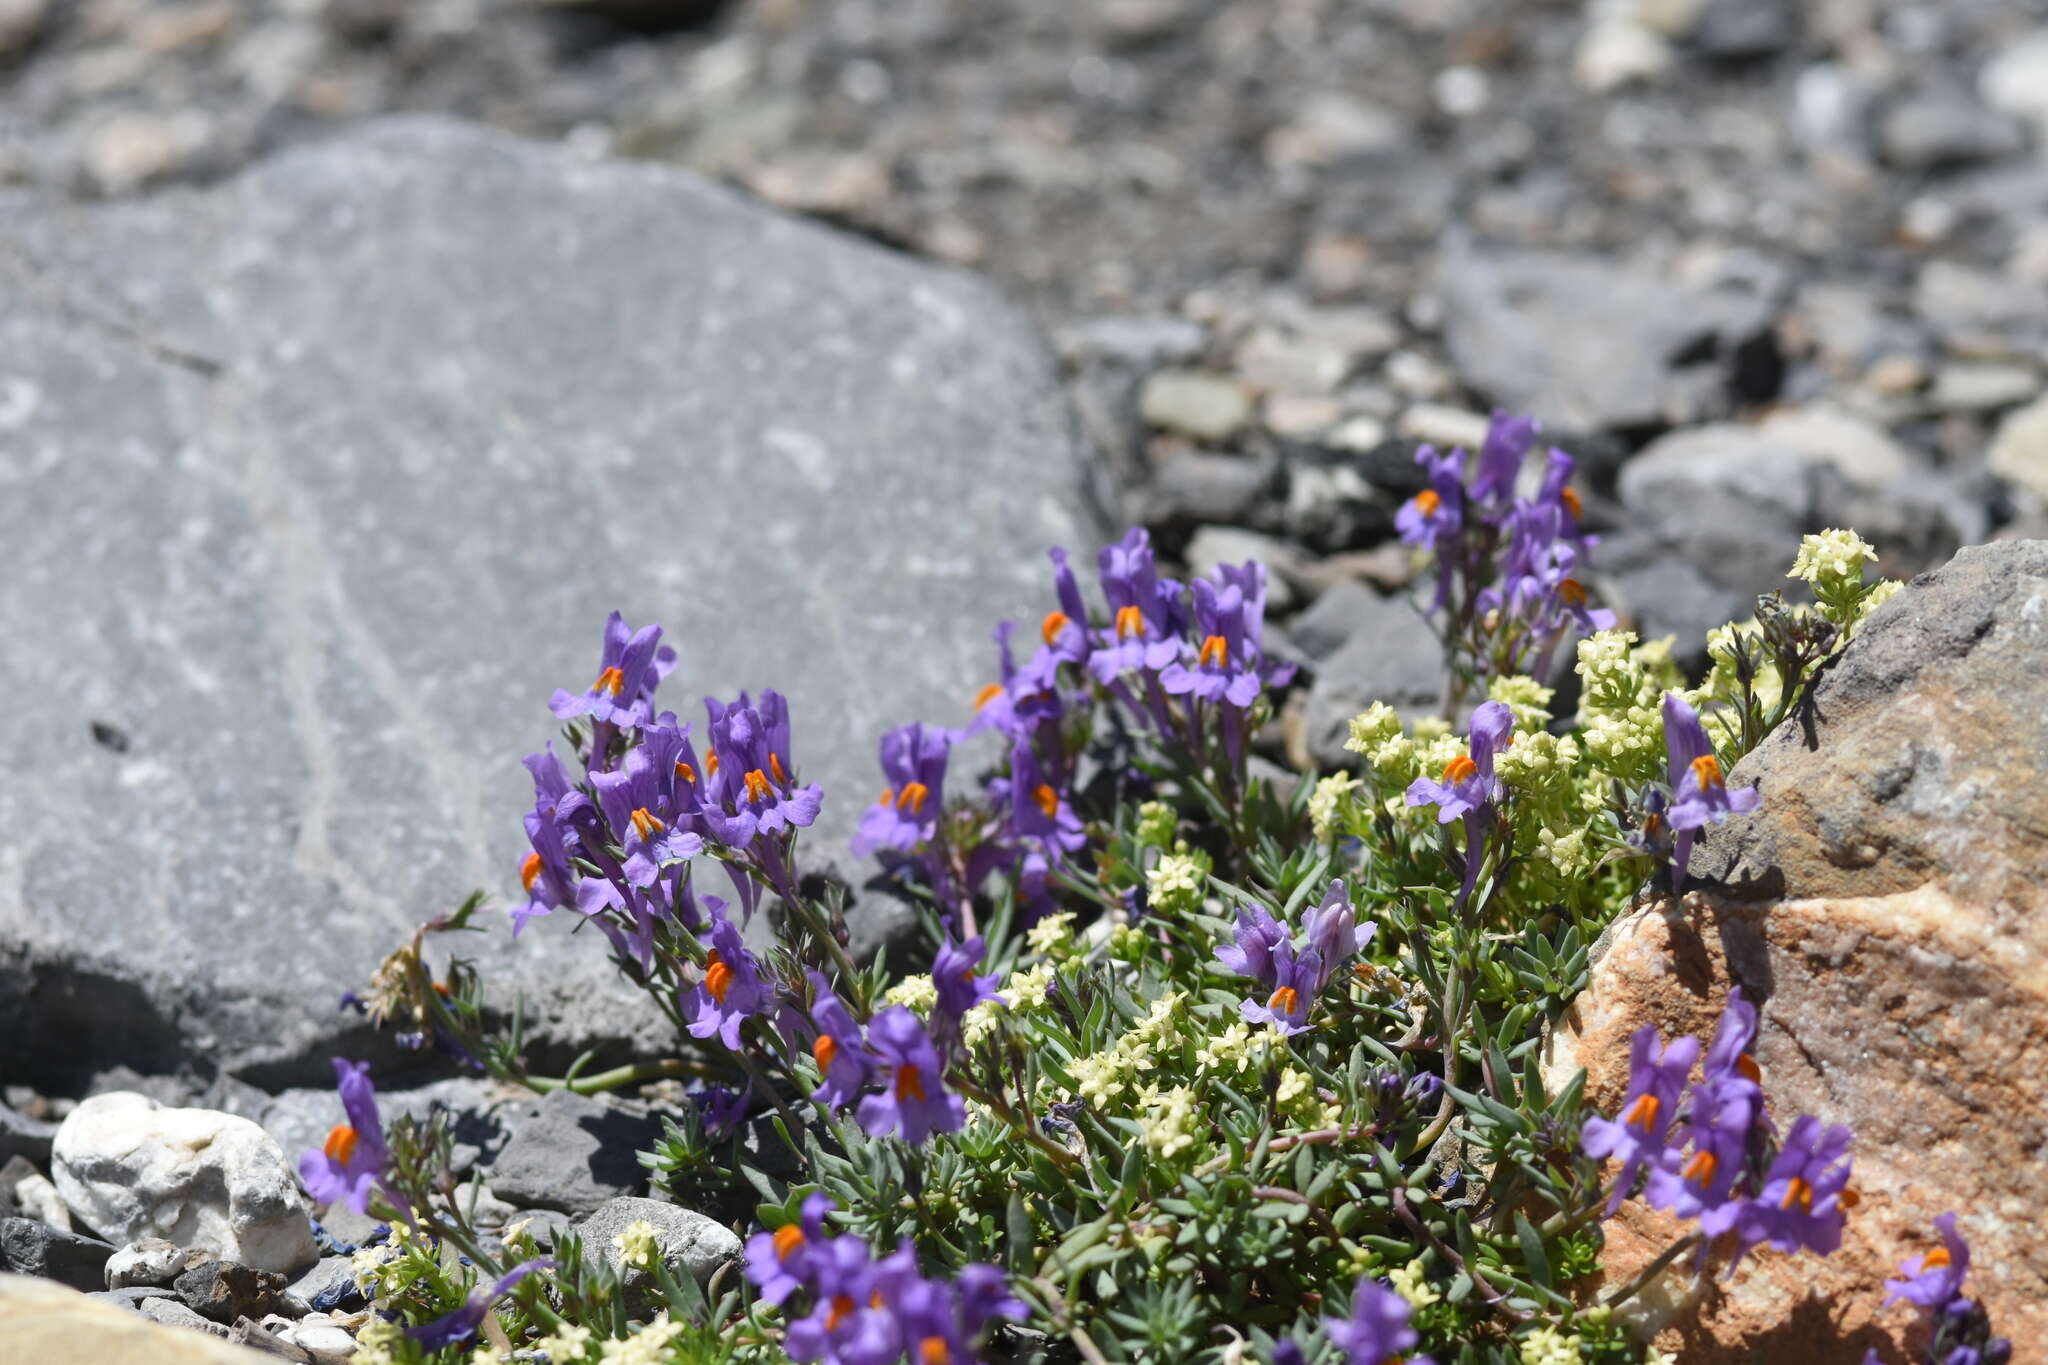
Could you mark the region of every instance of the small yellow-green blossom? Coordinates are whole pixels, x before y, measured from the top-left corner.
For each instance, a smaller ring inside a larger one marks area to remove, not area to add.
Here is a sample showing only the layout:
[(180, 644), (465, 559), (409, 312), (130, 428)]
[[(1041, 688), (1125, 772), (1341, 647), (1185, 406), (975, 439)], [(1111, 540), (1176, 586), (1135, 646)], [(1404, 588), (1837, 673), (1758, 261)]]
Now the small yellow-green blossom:
[(1900, 580), (1886, 579), (1871, 585), (1861, 599), (1858, 623), (1890, 599), (1904, 586)]
[(557, 1365), (585, 1358), (592, 1335), (591, 1329), (572, 1323), (564, 1323), (556, 1333), (531, 1343), (531, 1350), (545, 1353), (549, 1360)]
[(1147, 887), (1150, 906), (1156, 913), (1185, 914), (1200, 910), (1207, 883), (1208, 869), (1206, 855), (1190, 853), (1184, 843), (1176, 852), (1164, 855), (1147, 874)]
[(1092, 1106), (1101, 1107), (1122, 1091), (1135, 1070), (1129, 1057), (1113, 1048), (1109, 1051), (1074, 1059), (1067, 1068), (1074, 1080), (1077, 1093)]
[(507, 1365), (507, 1357), (494, 1346), (484, 1345), (478, 1347), (469, 1358), (468, 1365)]
[(1172, 807), (1161, 801), (1146, 801), (1138, 807), (1134, 833), (1136, 841), (1140, 847), (1169, 848), (1173, 846), (1178, 817)]
[(1105, 1051), (1075, 1060), (1067, 1066), (1079, 1094), (1097, 1108), (1121, 1093), (1141, 1074), (1154, 1067), (1152, 1048), (1173, 1029), (1187, 995), (1174, 990), (1154, 1001), (1145, 1015)]
[(1492, 679), (1488, 689), (1489, 698), (1509, 705), (1517, 729), (1540, 729), (1554, 717), (1548, 707), (1556, 691), (1525, 675), (1510, 675)]
[(1274, 1094), (1275, 1106), (1303, 1128), (1318, 1128), (1334, 1125), (1341, 1112), (1338, 1105), (1323, 1103), (1316, 1094), (1312, 1078), (1305, 1072), (1290, 1066), (1281, 1072)]
[(1426, 1281), (1424, 1263), (1418, 1258), (1389, 1272), (1388, 1279), (1392, 1287), (1415, 1309), (1425, 1308), (1440, 1301), (1442, 1295)]
[(970, 1008), (961, 1018), (963, 1040), (969, 1048), (978, 1047), (997, 1027), (998, 1013), (1005, 1007), (991, 998), (978, 1003)]
[(1496, 771), (1502, 782), (1512, 790), (1529, 791), (1556, 790), (1571, 782), (1580, 757), (1578, 745), (1568, 736), (1560, 737), (1543, 729), (1518, 734), (1514, 742), (1496, 755)]
[(1370, 759), (1376, 748), (1402, 735), (1402, 725), (1395, 709), (1383, 702), (1374, 702), (1367, 710), (1353, 717), (1348, 723), (1348, 737), (1344, 747), (1349, 751), (1365, 755)]
[(1646, 1348), (1643, 1365), (1678, 1365), (1677, 1357), (1654, 1346)]
[(1580, 1349), (1581, 1339), (1577, 1334), (1565, 1335), (1552, 1326), (1546, 1325), (1535, 1330), (1520, 1342), (1520, 1358), (1524, 1365), (1577, 1365), (1581, 1358)]
[(613, 1238), (614, 1245), (626, 1265), (643, 1270), (652, 1270), (658, 1251), (658, 1229), (648, 1221), (635, 1219)]
[(904, 1006), (921, 1017), (928, 1018), (937, 1001), (937, 990), (930, 975), (915, 975), (908, 977), (885, 991), (883, 998), (886, 1003)]
[(351, 1358), (355, 1365), (393, 1365), (393, 1348), (404, 1340), (403, 1330), (395, 1323), (371, 1314), (358, 1331), (356, 1349)]
[(1002, 991), (1010, 1009), (1020, 1014), (1027, 1014), (1048, 1008), (1046, 994), (1056, 980), (1057, 970), (1052, 963), (1040, 963), (1011, 972)]
[(1844, 585), (1861, 586), (1864, 563), (1875, 563), (1878, 558), (1873, 548), (1851, 529), (1830, 529), (1803, 537), (1794, 565), (1786, 577), (1805, 580), (1817, 589)]
[(1199, 1070), (1204, 1074), (1215, 1072), (1241, 1073), (1253, 1064), (1254, 1053), (1270, 1041), (1271, 1031), (1265, 1028), (1255, 1031), (1243, 1020), (1235, 1020), (1220, 1032), (1209, 1035), (1197, 1050), (1196, 1059)]
[(1347, 774), (1337, 773), (1320, 779), (1308, 799), (1307, 808), (1316, 841), (1326, 844), (1339, 832), (1343, 809), (1351, 803), (1351, 794), (1363, 786), (1359, 780)]
[(1074, 915), (1070, 912), (1060, 912), (1043, 918), (1026, 931), (1026, 941), (1029, 948), (1040, 955), (1058, 961), (1072, 956), (1075, 950), (1075, 938), (1073, 930)]
[(669, 1358), (671, 1344), (686, 1331), (684, 1325), (671, 1322), (665, 1309), (633, 1336), (623, 1339), (608, 1340), (604, 1343), (601, 1358), (605, 1365), (663, 1365)]
[(1428, 742), (1453, 736), (1453, 728), (1449, 720), (1443, 717), (1434, 715), (1427, 715), (1417, 719), (1411, 727), (1411, 732), (1417, 740)]
[(509, 1248), (521, 1239), (526, 1233), (532, 1222), (532, 1218), (522, 1218), (511, 1223), (504, 1228), (500, 1235), (501, 1244)]
[(1171, 1159), (1196, 1147), (1199, 1123), (1193, 1090), (1185, 1086), (1177, 1086), (1161, 1093), (1149, 1089), (1140, 1098), (1142, 1114), (1138, 1121), (1145, 1147), (1150, 1155), (1161, 1160)]
[(1561, 834), (1546, 826), (1537, 831), (1537, 856), (1552, 867), (1564, 878), (1577, 879), (1590, 874), (1597, 865), (1597, 851), (1589, 845), (1588, 831), (1583, 827), (1575, 827)]

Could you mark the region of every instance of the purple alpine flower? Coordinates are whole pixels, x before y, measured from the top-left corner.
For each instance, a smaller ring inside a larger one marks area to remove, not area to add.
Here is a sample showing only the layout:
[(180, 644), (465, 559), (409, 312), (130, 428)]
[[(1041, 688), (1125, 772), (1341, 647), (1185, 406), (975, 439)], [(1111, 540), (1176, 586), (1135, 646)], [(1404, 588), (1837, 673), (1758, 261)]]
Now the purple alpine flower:
[(1936, 1216), (1934, 1223), (1943, 1243), (1922, 1256), (1907, 1260), (1900, 1268), (1903, 1279), (1886, 1280), (1887, 1304), (1897, 1301), (1909, 1301), (1937, 1316), (1961, 1297), (1962, 1285), (1970, 1267), (1970, 1247), (1957, 1229), (1957, 1215), (1951, 1211)]
[(1840, 1200), (1852, 1170), (1847, 1154), (1850, 1131), (1842, 1125), (1824, 1127), (1815, 1116), (1803, 1115), (1794, 1122), (1756, 1197), (1746, 1203), (1735, 1226), (1743, 1251), (1763, 1241), (1783, 1252), (1804, 1248), (1825, 1256), (1838, 1248), (1846, 1216)]
[(1464, 496), (1462, 452), (1454, 451), (1440, 455), (1433, 446), (1423, 445), (1416, 452), (1415, 460), (1427, 473), (1429, 486), (1402, 505), (1396, 515), (1395, 526), (1402, 542), (1441, 553), (1455, 541), (1462, 527)]
[(1010, 784), (1012, 832), (1020, 839), (1039, 841), (1053, 848), (1068, 852), (1078, 849), (1085, 840), (1083, 827), (1067, 796), (1042, 768), (1036, 752), (1028, 741), (1020, 741), (1012, 747)]
[(495, 1282), (488, 1291), (473, 1292), (463, 1306), (431, 1322), (406, 1329), (406, 1336), (431, 1351), (466, 1341), (475, 1335), (493, 1305), (526, 1276), (540, 1270), (553, 1269), (557, 1263), (549, 1259), (535, 1259), (516, 1264)]
[(837, 1111), (857, 1098), (872, 1076), (873, 1065), (855, 1020), (822, 976), (814, 971), (810, 976), (816, 998), (809, 1014), (817, 1033), (811, 1050), (823, 1079), (810, 1098)]
[(771, 689), (764, 691), (757, 709), (745, 692), (730, 707), (708, 698), (712, 750), (705, 763), (712, 769), (714, 800), (703, 813), (719, 840), (731, 848), (747, 848), (760, 834), (775, 835), (811, 825), (821, 809), (822, 789), (817, 783), (795, 787), (790, 756), (790, 724), (786, 698)]
[(1682, 1089), (1699, 1054), (1699, 1041), (1690, 1035), (1676, 1039), (1667, 1047), (1660, 1048), (1656, 1026), (1647, 1023), (1632, 1036), (1630, 1081), (1616, 1119), (1595, 1116), (1586, 1120), (1581, 1133), (1585, 1152), (1594, 1158), (1619, 1157), (1623, 1165), (1606, 1212), (1612, 1217), (1644, 1168), (1655, 1168), (1663, 1155)]
[(1532, 417), (1514, 417), (1498, 409), (1493, 415), (1479, 455), (1470, 490), (1470, 500), (1482, 510), (1482, 516), (1498, 525), (1512, 505), (1515, 487), (1527, 455), (1533, 444), (1540, 424)]
[(683, 1009), (691, 1036), (703, 1039), (717, 1035), (728, 1050), (740, 1051), (740, 1030), (745, 1019), (766, 1009), (772, 992), (760, 977), (756, 960), (743, 944), (739, 931), (722, 913), (715, 912), (704, 978), (684, 999)]
[(997, 1266), (984, 1263), (969, 1263), (956, 1275), (954, 1283), (958, 1304), (958, 1316), (964, 1334), (970, 1339), (978, 1336), (986, 1327), (997, 1319), (1022, 1320), (1028, 1317), (1028, 1309), (1010, 1290), (1006, 1274)]
[(746, 1246), (746, 1274), (759, 1290), (760, 1300), (777, 1306), (810, 1279), (810, 1267), (825, 1243), (824, 1218), (835, 1206), (833, 1199), (821, 1193), (813, 1193), (804, 1200), (798, 1222), (752, 1235)]
[(941, 1067), (933, 1042), (916, 1016), (903, 1006), (892, 1006), (875, 1015), (868, 1028), (869, 1045), (883, 1067), (884, 1089), (861, 1100), (857, 1113), (861, 1126), (871, 1137), (895, 1133), (913, 1145), (922, 1144), (932, 1132), (957, 1132), (965, 1122), (964, 1100), (943, 1088)]
[(935, 957), (932, 976), (937, 993), (936, 1017), (943, 1020), (958, 1021), (967, 1011), (988, 1000), (1006, 1003), (995, 992), (995, 976), (976, 975), (975, 968), (982, 960), (986, 952), (984, 938), (978, 935), (957, 946), (948, 938)]
[(1664, 818), (1674, 833), (1673, 891), (1682, 888), (1694, 839), (1701, 828), (1725, 820), (1729, 815), (1755, 811), (1761, 799), (1756, 787), (1730, 789), (1696, 710), (1676, 693), (1665, 693), (1663, 711), (1670, 783), (1674, 794)]
[(305, 1150), (297, 1167), (302, 1184), (318, 1204), (342, 1202), (358, 1214), (367, 1214), (371, 1188), (379, 1188), (392, 1205), (410, 1217), (409, 1207), (384, 1182), (389, 1158), (368, 1065), (334, 1057), (332, 1061), (346, 1122), (333, 1126), (321, 1148)]
[(1090, 651), (1090, 635), (1087, 610), (1065, 548), (1055, 546), (1048, 551), (1054, 567), (1056, 593), (1059, 605), (1042, 619), (1040, 631), (1042, 645), (1020, 671), (1020, 683), (1033, 690), (1051, 690), (1057, 686), (1059, 667), (1084, 662)]
[(863, 816), (851, 846), (855, 856), (865, 857), (880, 848), (906, 852), (933, 838), (943, 805), (944, 780), (953, 737), (947, 730), (914, 722), (886, 732), (880, 742), (880, 764), (890, 784)]
[(581, 696), (558, 688), (549, 706), (555, 716), (564, 720), (587, 714), (597, 721), (629, 728), (644, 723), (650, 712), (654, 690), (676, 663), (675, 650), (658, 646), (662, 632), (659, 626), (649, 625), (636, 632), (630, 631), (619, 612), (613, 611), (607, 620), (599, 675)]
[(520, 879), (528, 900), (508, 908), (515, 939), (529, 920), (551, 913), (553, 909), (575, 904), (577, 876), (570, 862), (570, 853), (563, 825), (538, 810), (523, 817), (531, 848), (521, 862)]
[(1255, 1025), (1268, 1024), (1288, 1037), (1307, 1030), (1309, 1012), (1323, 975), (1321, 955), (1312, 948), (1297, 957), (1291, 944), (1283, 939), (1272, 951), (1273, 988), (1262, 1004), (1256, 998), (1241, 1001), (1240, 1012), (1244, 1020)]
[(1381, 1283), (1361, 1278), (1355, 1287), (1350, 1318), (1324, 1318), (1326, 1336), (1344, 1352), (1347, 1365), (1386, 1365), (1390, 1362), (1403, 1362), (1407, 1365), (1435, 1365), (1429, 1357), (1406, 1354), (1419, 1342), (1418, 1334), (1409, 1323), (1411, 1310), (1406, 1298)]
[(1344, 882), (1340, 879), (1333, 881), (1321, 903), (1307, 914), (1304, 921), (1308, 947), (1318, 955), (1322, 966), (1315, 990), (1320, 993), (1334, 973), (1373, 938), (1377, 926), (1369, 921), (1361, 928)]
[(1439, 780), (1419, 776), (1406, 791), (1406, 804), (1411, 807), (1432, 803), (1439, 808), (1439, 823), (1446, 823), (1465, 815), (1491, 811), (1501, 798), (1502, 786), (1495, 774), (1495, 755), (1511, 741), (1514, 721), (1511, 709), (1500, 701), (1489, 701), (1478, 706), (1471, 717), (1469, 755), (1461, 755), (1447, 764)]
[(1761, 1125), (1767, 1125), (1758, 1068), (1747, 1050), (1756, 1035), (1759, 1014), (1738, 986), (1733, 987), (1713, 1041), (1706, 1053), (1701, 1079), (1689, 1093), (1686, 1115), (1675, 1130), (1692, 1152), (1682, 1159), (1676, 1143), (1650, 1172), (1645, 1195), (1652, 1207), (1670, 1209), (1685, 1218), (1697, 1217), (1709, 1239), (1731, 1230), (1744, 1207), (1733, 1195), (1734, 1185), (1745, 1169), (1753, 1136)]
[(842, 1236), (824, 1241), (809, 1260), (807, 1284), (815, 1304), (810, 1314), (789, 1323), (783, 1346), (792, 1359), (801, 1362), (823, 1361), (827, 1365), (887, 1365), (902, 1356), (901, 1339), (887, 1313), (875, 1305), (877, 1269), (865, 1244), (855, 1236)]
[(1090, 674), (1106, 687), (1127, 672), (1155, 674), (1179, 655), (1178, 585), (1158, 578), (1148, 534), (1141, 528), (1131, 528), (1121, 541), (1098, 552), (1098, 578), (1111, 613), (1111, 623), (1087, 661)]
[(1267, 909), (1259, 905), (1241, 906), (1237, 910), (1233, 944), (1216, 948), (1215, 957), (1234, 974), (1247, 977), (1270, 989), (1274, 979), (1273, 954), (1278, 947), (1288, 942), (1287, 930)]
[(1306, 1357), (1302, 1347), (1291, 1337), (1281, 1339), (1275, 1343), (1271, 1357), (1271, 1365), (1306, 1365)]
[(678, 765), (688, 733), (687, 727), (650, 725), (643, 728), (641, 742), (629, 753), (620, 769), (593, 773), (590, 779), (609, 827), (625, 854), (621, 869), (628, 885), (645, 889), (661, 878), (665, 865), (696, 857), (705, 850), (703, 836), (680, 825), (676, 792)]
[(1248, 611), (1243, 587), (1231, 581), (1221, 585), (1204, 578), (1193, 584), (1197, 633), (1202, 636), (1191, 667), (1178, 660), (1167, 665), (1160, 673), (1161, 686), (1168, 694), (1192, 696), (1213, 703), (1226, 703), (1240, 709), (1250, 707), (1262, 690), (1257, 649), (1247, 633)]

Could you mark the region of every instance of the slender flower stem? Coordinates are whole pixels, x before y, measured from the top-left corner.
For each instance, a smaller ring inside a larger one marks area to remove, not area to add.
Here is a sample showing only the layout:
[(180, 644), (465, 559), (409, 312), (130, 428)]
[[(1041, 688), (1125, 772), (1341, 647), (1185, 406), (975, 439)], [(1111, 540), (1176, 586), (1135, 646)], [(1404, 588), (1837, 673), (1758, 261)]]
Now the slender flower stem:
[(962, 1095), (984, 1105), (1011, 1126), (1013, 1130), (1064, 1169), (1071, 1171), (1079, 1165), (1079, 1159), (1035, 1129), (1028, 1116), (1019, 1116), (1004, 1097), (989, 1092), (969, 1081), (953, 1077), (950, 1082)]
[(1602, 1301), (1601, 1307), (1611, 1309), (1625, 1302), (1643, 1289), (1682, 1254), (1702, 1241), (1702, 1234), (1693, 1234), (1675, 1243), (1646, 1267), (1631, 1281), (1613, 1295)]
[(590, 1075), (561, 1078), (525, 1075), (516, 1079), (539, 1094), (563, 1089), (585, 1095), (608, 1091), (641, 1082), (667, 1078), (714, 1077), (720, 1074), (700, 1059), (671, 1059), (662, 1061), (633, 1063)]

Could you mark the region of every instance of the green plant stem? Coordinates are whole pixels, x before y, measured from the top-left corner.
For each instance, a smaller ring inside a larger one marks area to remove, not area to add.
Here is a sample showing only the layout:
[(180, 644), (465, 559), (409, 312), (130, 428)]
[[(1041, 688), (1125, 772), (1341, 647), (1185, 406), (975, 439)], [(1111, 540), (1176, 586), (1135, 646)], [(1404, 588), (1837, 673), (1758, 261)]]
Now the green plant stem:
[(984, 1090), (970, 1081), (952, 1078), (952, 1085), (964, 1096), (984, 1105), (1010, 1125), (1013, 1131), (1044, 1153), (1064, 1170), (1073, 1171), (1079, 1164), (1079, 1159), (1035, 1129), (1027, 1116), (1020, 1118), (1004, 1098)]
[(1675, 1243), (1646, 1267), (1632, 1280), (1614, 1295), (1602, 1301), (1602, 1307), (1612, 1309), (1625, 1302), (1643, 1289), (1659, 1274), (1687, 1250), (1699, 1244), (1702, 1239), (1701, 1234), (1693, 1234)]
[(540, 1077), (528, 1075), (513, 1078), (539, 1094), (565, 1089), (578, 1094), (594, 1094), (656, 1079), (713, 1076), (717, 1074), (704, 1061), (692, 1059), (669, 1059), (652, 1062), (633, 1063), (590, 1075), (567, 1078)]

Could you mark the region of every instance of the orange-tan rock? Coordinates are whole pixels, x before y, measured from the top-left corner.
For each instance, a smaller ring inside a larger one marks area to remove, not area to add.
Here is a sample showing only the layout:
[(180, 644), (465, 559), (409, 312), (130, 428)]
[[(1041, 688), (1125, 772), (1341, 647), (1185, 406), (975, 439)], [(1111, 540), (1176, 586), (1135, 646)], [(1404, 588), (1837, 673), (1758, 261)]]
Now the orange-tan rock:
[[(1730, 776), (1764, 791), (1763, 809), (1714, 831), (1693, 861), (1701, 889), (1652, 902), (1617, 923), (1602, 942), (1587, 990), (1550, 1042), (1545, 1063), (1556, 1081), (1585, 1066), (1589, 1103), (1611, 1113), (1626, 1084), (1628, 1036), (1644, 1022), (1709, 1038), (1732, 983), (1762, 1005), (1756, 1050), (1772, 1111), (1783, 1125), (1801, 1111), (1852, 1127), (1858, 1203), (1836, 1256), (1757, 1254), (1731, 1277), (1697, 1285), (1688, 1270), (1669, 1271), (1630, 1308), (1636, 1321), (1688, 1365), (1799, 1359), (1803, 1365), (1858, 1365), (1871, 1346), (1896, 1365), (1919, 1359), (1920, 1326), (1909, 1304), (1883, 1308), (1883, 1282), (1903, 1259), (1930, 1249), (1934, 1215), (1953, 1208), (1975, 1253), (1966, 1291), (1985, 1304), (2019, 1361), (2048, 1359), (2048, 1242), (2038, 1231), (2048, 1200), (2048, 542), (2018, 542), (1968, 549), (1881, 608), (1819, 683), (1808, 715), (1775, 733)], [(1633, 1202), (1609, 1226), (1609, 1279), (1623, 1283), (1670, 1242), (1678, 1224)]]

